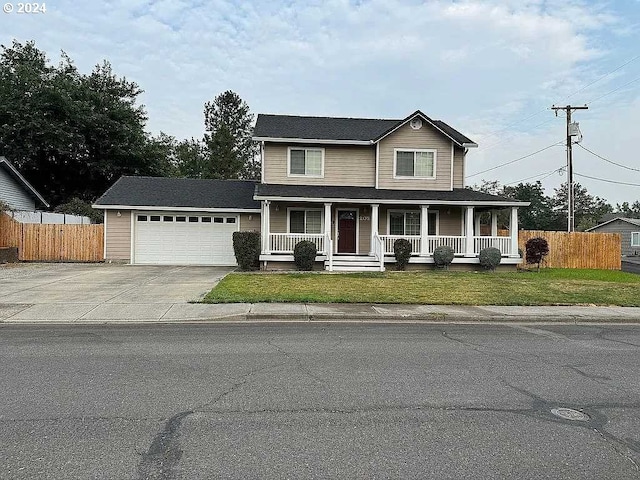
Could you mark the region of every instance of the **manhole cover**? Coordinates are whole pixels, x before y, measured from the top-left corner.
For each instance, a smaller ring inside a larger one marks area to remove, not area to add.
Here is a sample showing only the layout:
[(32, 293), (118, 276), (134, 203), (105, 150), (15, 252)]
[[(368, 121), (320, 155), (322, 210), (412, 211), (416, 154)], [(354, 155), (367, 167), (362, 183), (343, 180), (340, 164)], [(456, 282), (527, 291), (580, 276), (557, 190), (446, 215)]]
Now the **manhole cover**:
[(586, 414), (582, 412), (573, 409), (560, 407), (558, 408), (553, 408), (551, 411), (552, 414), (556, 416), (567, 420), (576, 421), (589, 421), (590, 417)]

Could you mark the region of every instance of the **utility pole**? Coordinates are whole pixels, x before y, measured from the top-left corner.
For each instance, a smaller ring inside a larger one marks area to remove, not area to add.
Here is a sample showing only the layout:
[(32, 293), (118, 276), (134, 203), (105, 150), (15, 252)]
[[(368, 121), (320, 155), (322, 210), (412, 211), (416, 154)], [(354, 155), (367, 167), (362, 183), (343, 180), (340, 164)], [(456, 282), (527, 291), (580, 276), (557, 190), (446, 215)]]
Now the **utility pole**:
[(576, 110), (587, 110), (589, 106), (573, 106), (569, 105), (563, 106), (557, 106), (553, 105), (551, 109), (555, 111), (557, 117), (558, 110), (564, 110), (566, 113), (566, 138), (567, 160), (567, 185), (568, 211), (567, 223), (568, 225), (567, 232), (573, 232), (575, 228), (574, 215), (575, 211), (574, 196), (573, 171), (572, 142), (572, 137), (574, 133), (571, 129), (572, 112)]

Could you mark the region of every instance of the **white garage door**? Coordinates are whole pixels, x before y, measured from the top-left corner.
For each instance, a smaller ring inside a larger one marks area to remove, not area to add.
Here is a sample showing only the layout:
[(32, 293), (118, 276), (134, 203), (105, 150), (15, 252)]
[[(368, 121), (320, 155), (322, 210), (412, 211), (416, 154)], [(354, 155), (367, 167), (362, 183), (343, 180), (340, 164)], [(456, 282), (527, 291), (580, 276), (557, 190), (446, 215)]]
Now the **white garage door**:
[(138, 212), (135, 216), (135, 254), (134, 263), (139, 264), (198, 265), (236, 265), (232, 242), (232, 234), (239, 229), (239, 220), (236, 215), (228, 214), (178, 214), (172, 213)]

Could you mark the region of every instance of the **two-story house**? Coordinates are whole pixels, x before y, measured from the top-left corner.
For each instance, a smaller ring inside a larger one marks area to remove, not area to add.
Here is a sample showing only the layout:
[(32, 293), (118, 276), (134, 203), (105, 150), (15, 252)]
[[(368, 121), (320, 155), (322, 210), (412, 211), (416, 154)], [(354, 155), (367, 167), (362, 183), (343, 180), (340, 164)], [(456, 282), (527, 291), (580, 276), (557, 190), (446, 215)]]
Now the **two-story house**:
[[(260, 142), (263, 168), (261, 181), (256, 187), (254, 198), (261, 202), (262, 260), (267, 268), (287, 266), (296, 243), (302, 239), (314, 241), (327, 270), (361, 270), (393, 262), (393, 244), (397, 238), (406, 238), (411, 242), (413, 254), (410, 264), (433, 264), (432, 253), (437, 246), (447, 245), (455, 249), (455, 264), (477, 265), (479, 250), (490, 246), (499, 248), (503, 255), (503, 264), (516, 265), (519, 261), (517, 242), (518, 208), (529, 204), (465, 189), (466, 153), (477, 144), (444, 122), (431, 119), (418, 110), (403, 120), (258, 115), (253, 139)], [(511, 237), (497, 235), (497, 209), (510, 208)], [(481, 236), (479, 221), (482, 212), (491, 212), (491, 236)]]
[[(412, 245), (411, 268), (433, 265), (432, 253), (437, 246), (448, 245), (456, 252), (455, 264), (472, 267), (478, 264), (479, 250), (491, 246), (499, 248), (503, 255), (503, 266), (520, 263), (517, 248), (518, 208), (528, 204), (463, 188), (467, 150), (478, 145), (442, 121), (433, 120), (418, 111), (401, 120), (258, 115), (253, 138), (259, 143), (262, 165), (260, 182), (136, 177), (122, 177), (93, 206), (105, 210), (105, 259), (147, 264), (198, 264), (235, 265), (231, 237), (235, 230), (260, 230), (262, 246), (260, 258), (264, 269), (293, 268), (293, 249), (300, 240), (308, 240), (316, 243), (318, 268), (330, 270), (383, 270), (386, 264), (394, 262), (393, 245), (397, 238), (406, 238)], [(510, 209), (511, 235), (507, 237), (497, 235), (497, 213), (498, 209)], [(480, 235), (480, 218), (482, 213), (491, 218), (490, 236)]]

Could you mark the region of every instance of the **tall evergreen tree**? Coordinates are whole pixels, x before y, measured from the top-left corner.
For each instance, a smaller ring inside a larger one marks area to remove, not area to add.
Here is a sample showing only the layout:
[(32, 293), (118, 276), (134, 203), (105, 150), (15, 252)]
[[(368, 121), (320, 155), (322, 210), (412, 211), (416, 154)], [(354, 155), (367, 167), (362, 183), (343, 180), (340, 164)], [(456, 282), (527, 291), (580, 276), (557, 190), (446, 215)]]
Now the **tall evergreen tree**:
[(211, 178), (231, 178), (258, 179), (260, 175), (260, 165), (257, 159), (257, 146), (252, 139), (252, 131), (253, 117), (246, 102), (241, 99), (236, 93), (229, 90), (215, 97), (213, 101), (205, 103), (205, 131), (204, 142), (207, 148), (208, 168), (207, 176)]

